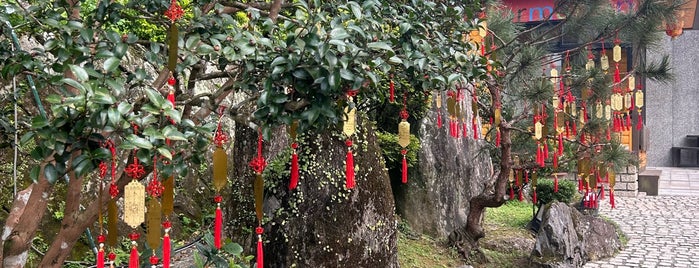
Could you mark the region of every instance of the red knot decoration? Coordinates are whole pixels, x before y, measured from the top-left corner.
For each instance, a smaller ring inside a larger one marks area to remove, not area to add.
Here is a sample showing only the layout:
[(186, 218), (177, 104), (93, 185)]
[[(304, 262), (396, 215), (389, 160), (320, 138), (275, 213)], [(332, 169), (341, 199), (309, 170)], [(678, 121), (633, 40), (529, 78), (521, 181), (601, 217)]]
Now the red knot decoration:
[(134, 162), (126, 167), (124, 171), (126, 172), (127, 176), (131, 177), (133, 179), (139, 179), (143, 176), (145, 175), (145, 171), (143, 165), (140, 164), (137, 159), (134, 159)]
[(180, 5), (178, 4), (176, 0), (172, 0), (170, 7), (166, 10), (165, 15), (166, 16), (173, 22), (179, 19), (183, 16), (184, 12), (184, 11)]

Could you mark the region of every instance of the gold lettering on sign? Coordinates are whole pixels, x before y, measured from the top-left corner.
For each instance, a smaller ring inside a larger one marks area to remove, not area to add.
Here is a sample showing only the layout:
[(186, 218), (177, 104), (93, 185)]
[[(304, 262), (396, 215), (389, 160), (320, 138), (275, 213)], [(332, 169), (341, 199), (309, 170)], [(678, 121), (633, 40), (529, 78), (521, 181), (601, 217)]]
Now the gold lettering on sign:
[(606, 54), (603, 54), (600, 59), (600, 65), (602, 70), (606, 73), (608, 71), (609, 67), (609, 62), (608, 58)]
[(436, 104), (436, 106), (439, 110), (442, 106), (441, 92), (437, 91), (436, 92), (436, 100), (435, 98)]
[(140, 224), (144, 222), (145, 214), (145, 187), (139, 182), (133, 179), (130, 183), (125, 186), (124, 199), (124, 214), (123, 221), (133, 228), (137, 228)]
[(540, 140), (543, 136), (543, 124), (540, 122), (536, 122), (535, 127), (535, 138), (536, 140)]
[(618, 44), (614, 46), (613, 51), (613, 58), (614, 62), (619, 62), (621, 59), (621, 48)]
[(635, 94), (635, 102), (636, 106), (640, 108), (644, 106), (644, 94), (641, 90), (637, 90)]
[(604, 109), (602, 104), (601, 103), (597, 103), (595, 110), (596, 112), (596, 118), (601, 119), (604, 115)]
[(610, 105), (605, 105), (605, 119), (607, 120), (611, 120), (612, 110)]

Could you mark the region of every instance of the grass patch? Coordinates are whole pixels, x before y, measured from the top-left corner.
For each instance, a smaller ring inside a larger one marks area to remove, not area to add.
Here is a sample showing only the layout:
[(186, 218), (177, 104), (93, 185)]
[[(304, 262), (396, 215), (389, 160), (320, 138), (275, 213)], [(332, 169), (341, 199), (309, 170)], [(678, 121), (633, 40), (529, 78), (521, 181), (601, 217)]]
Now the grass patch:
[(485, 224), (495, 225), (502, 227), (521, 228), (525, 228), (526, 226), (532, 218), (532, 204), (527, 202), (510, 201), (497, 208), (487, 208), (485, 214)]
[(529, 266), (529, 262), (528, 258), (534, 243), (534, 236), (525, 228), (532, 218), (532, 204), (527, 202), (512, 201), (504, 204), (500, 207), (496, 208), (487, 208), (483, 224), (486, 234), (484, 238), (480, 240), (481, 249), (487, 258), (487, 263), (473, 265), (479, 268), (492, 268), (525, 267)]
[(457, 267), (465, 263), (454, 249), (445, 247), (443, 244), (426, 236), (414, 236), (399, 232), (398, 243), (398, 258), (400, 267), (407, 268), (440, 267)]

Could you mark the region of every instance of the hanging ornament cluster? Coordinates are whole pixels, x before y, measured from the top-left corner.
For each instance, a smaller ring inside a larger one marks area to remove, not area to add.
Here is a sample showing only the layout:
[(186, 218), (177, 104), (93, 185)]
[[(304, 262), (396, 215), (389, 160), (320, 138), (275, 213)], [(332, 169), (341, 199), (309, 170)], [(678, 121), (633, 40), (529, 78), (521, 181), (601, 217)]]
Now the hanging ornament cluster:
[(348, 104), (345, 110), (345, 117), (343, 125), (343, 133), (346, 138), (345, 142), (348, 149), (346, 156), (346, 189), (353, 189), (356, 185), (355, 181), (354, 158), (352, 148), (353, 143), (352, 138), (356, 131), (356, 105), (353, 98), (357, 95), (358, 91), (352, 90), (347, 92), (347, 98)]
[[(136, 268), (140, 267), (139, 262), (139, 257), (137, 241), (141, 235), (137, 232), (137, 228), (145, 221), (145, 188), (139, 181), (145, 174), (145, 169), (136, 156), (137, 154), (137, 150), (133, 150), (133, 162), (126, 167), (124, 171), (131, 180), (124, 188), (124, 212), (123, 221), (132, 228), (132, 232), (128, 235), (131, 241), (131, 249), (129, 261), (129, 268)], [(134, 123), (133, 127), (135, 136), (138, 134), (138, 128)]]
[(214, 245), (217, 249), (221, 249), (222, 233), (222, 227), (223, 221), (221, 207), (220, 205), (222, 201), (221, 192), (226, 185), (228, 180), (228, 157), (223, 147), (223, 145), (227, 143), (229, 138), (223, 130), (221, 122), (226, 107), (219, 107), (219, 117), (216, 131), (214, 137), (214, 143), (216, 148), (213, 154), (212, 168), (213, 172), (213, 184), (216, 195), (214, 198), (214, 202), (216, 206), (214, 222)]
[(158, 179), (157, 161), (158, 159), (156, 154), (153, 159), (153, 175), (145, 190), (149, 196), (147, 207), (146, 228), (147, 228), (146, 241), (152, 250), (152, 254), (149, 260), (153, 266), (158, 265), (159, 260), (156, 254), (155, 250), (161, 246), (161, 238), (162, 208), (159, 199), (163, 192), (163, 188), (162, 184)]
[(258, 137), (257, 156), (250, 161), (249, 165), (253, 170), (255, 174), (255, 178), (253, 186), (255, 205), (256, 217), (259, 225), (256, 227), (257, 241), (257, 255), (256, 257), (257, 267), (264, 267), (263, 262), (263, 243), (262, 236), (264, 229), (262, 226), (264, 198), (264, 182), (262, 174), (267, 164), (265, 159), (262, 154), (263, 152), (263, 138), (261, 130), (258, 130)]
[(441, 129), (443, 124), (442, 119), (441, 111), (442, 109), (442, 101), (441, 92), (437, 91), (435, 91), (435, 105), (437, 113), (437, 128), (440, 129)]
[(402, 183), (407, 183), (408, 173), (408, 167), (406, 155), (407, 153), (407, 147), (410, 143), (410, 125), (407, 121), (409, 115), (407, 111), (407, 91), (405, 95), (404, 94), (403, 108), (400, 112), (401, 121), (398, 126), (398, 143), (401, 147), (402, 161)]

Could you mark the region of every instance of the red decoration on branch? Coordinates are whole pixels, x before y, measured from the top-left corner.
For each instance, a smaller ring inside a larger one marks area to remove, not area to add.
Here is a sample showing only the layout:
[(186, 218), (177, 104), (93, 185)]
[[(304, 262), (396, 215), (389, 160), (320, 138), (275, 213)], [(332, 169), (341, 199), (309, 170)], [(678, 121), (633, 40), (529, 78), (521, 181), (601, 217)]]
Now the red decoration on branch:
[(173, 22), (179, 19), (183, 16), (184, 12), (184, 11), (181, 6), (177, 3), (177, 0), (172, 0), (170, 7), (166, 10), (165, 15), (167, 17)]
[(162, 253), (163, 263), (163, 268), (169, 268), (170, 266), (170, 258), (171, 248), (170, 241), (169, 232), (172, 226), (170, 221), (166, 221), (162, 224), (165, 233), (163, 237)]
[(214, 244), (217, 249), (221, 249), (222, 231), (222, 225), (223, 220), (222, 219), (222, 212), (220, 206), (221, 198), (222, 200), (221, 196), (217, 196), (216, 201), (216, 206), (214, 228)]
[(394, 82), (391, 78), (389, 85), (389, 100), (391, 103), (395, 102), (395, 87)]
[(402, 159), (402, 183), (407, 183), (408, 167), (406, 156), (408, 150), (404, 149), (402, 151), (401, 149)]

